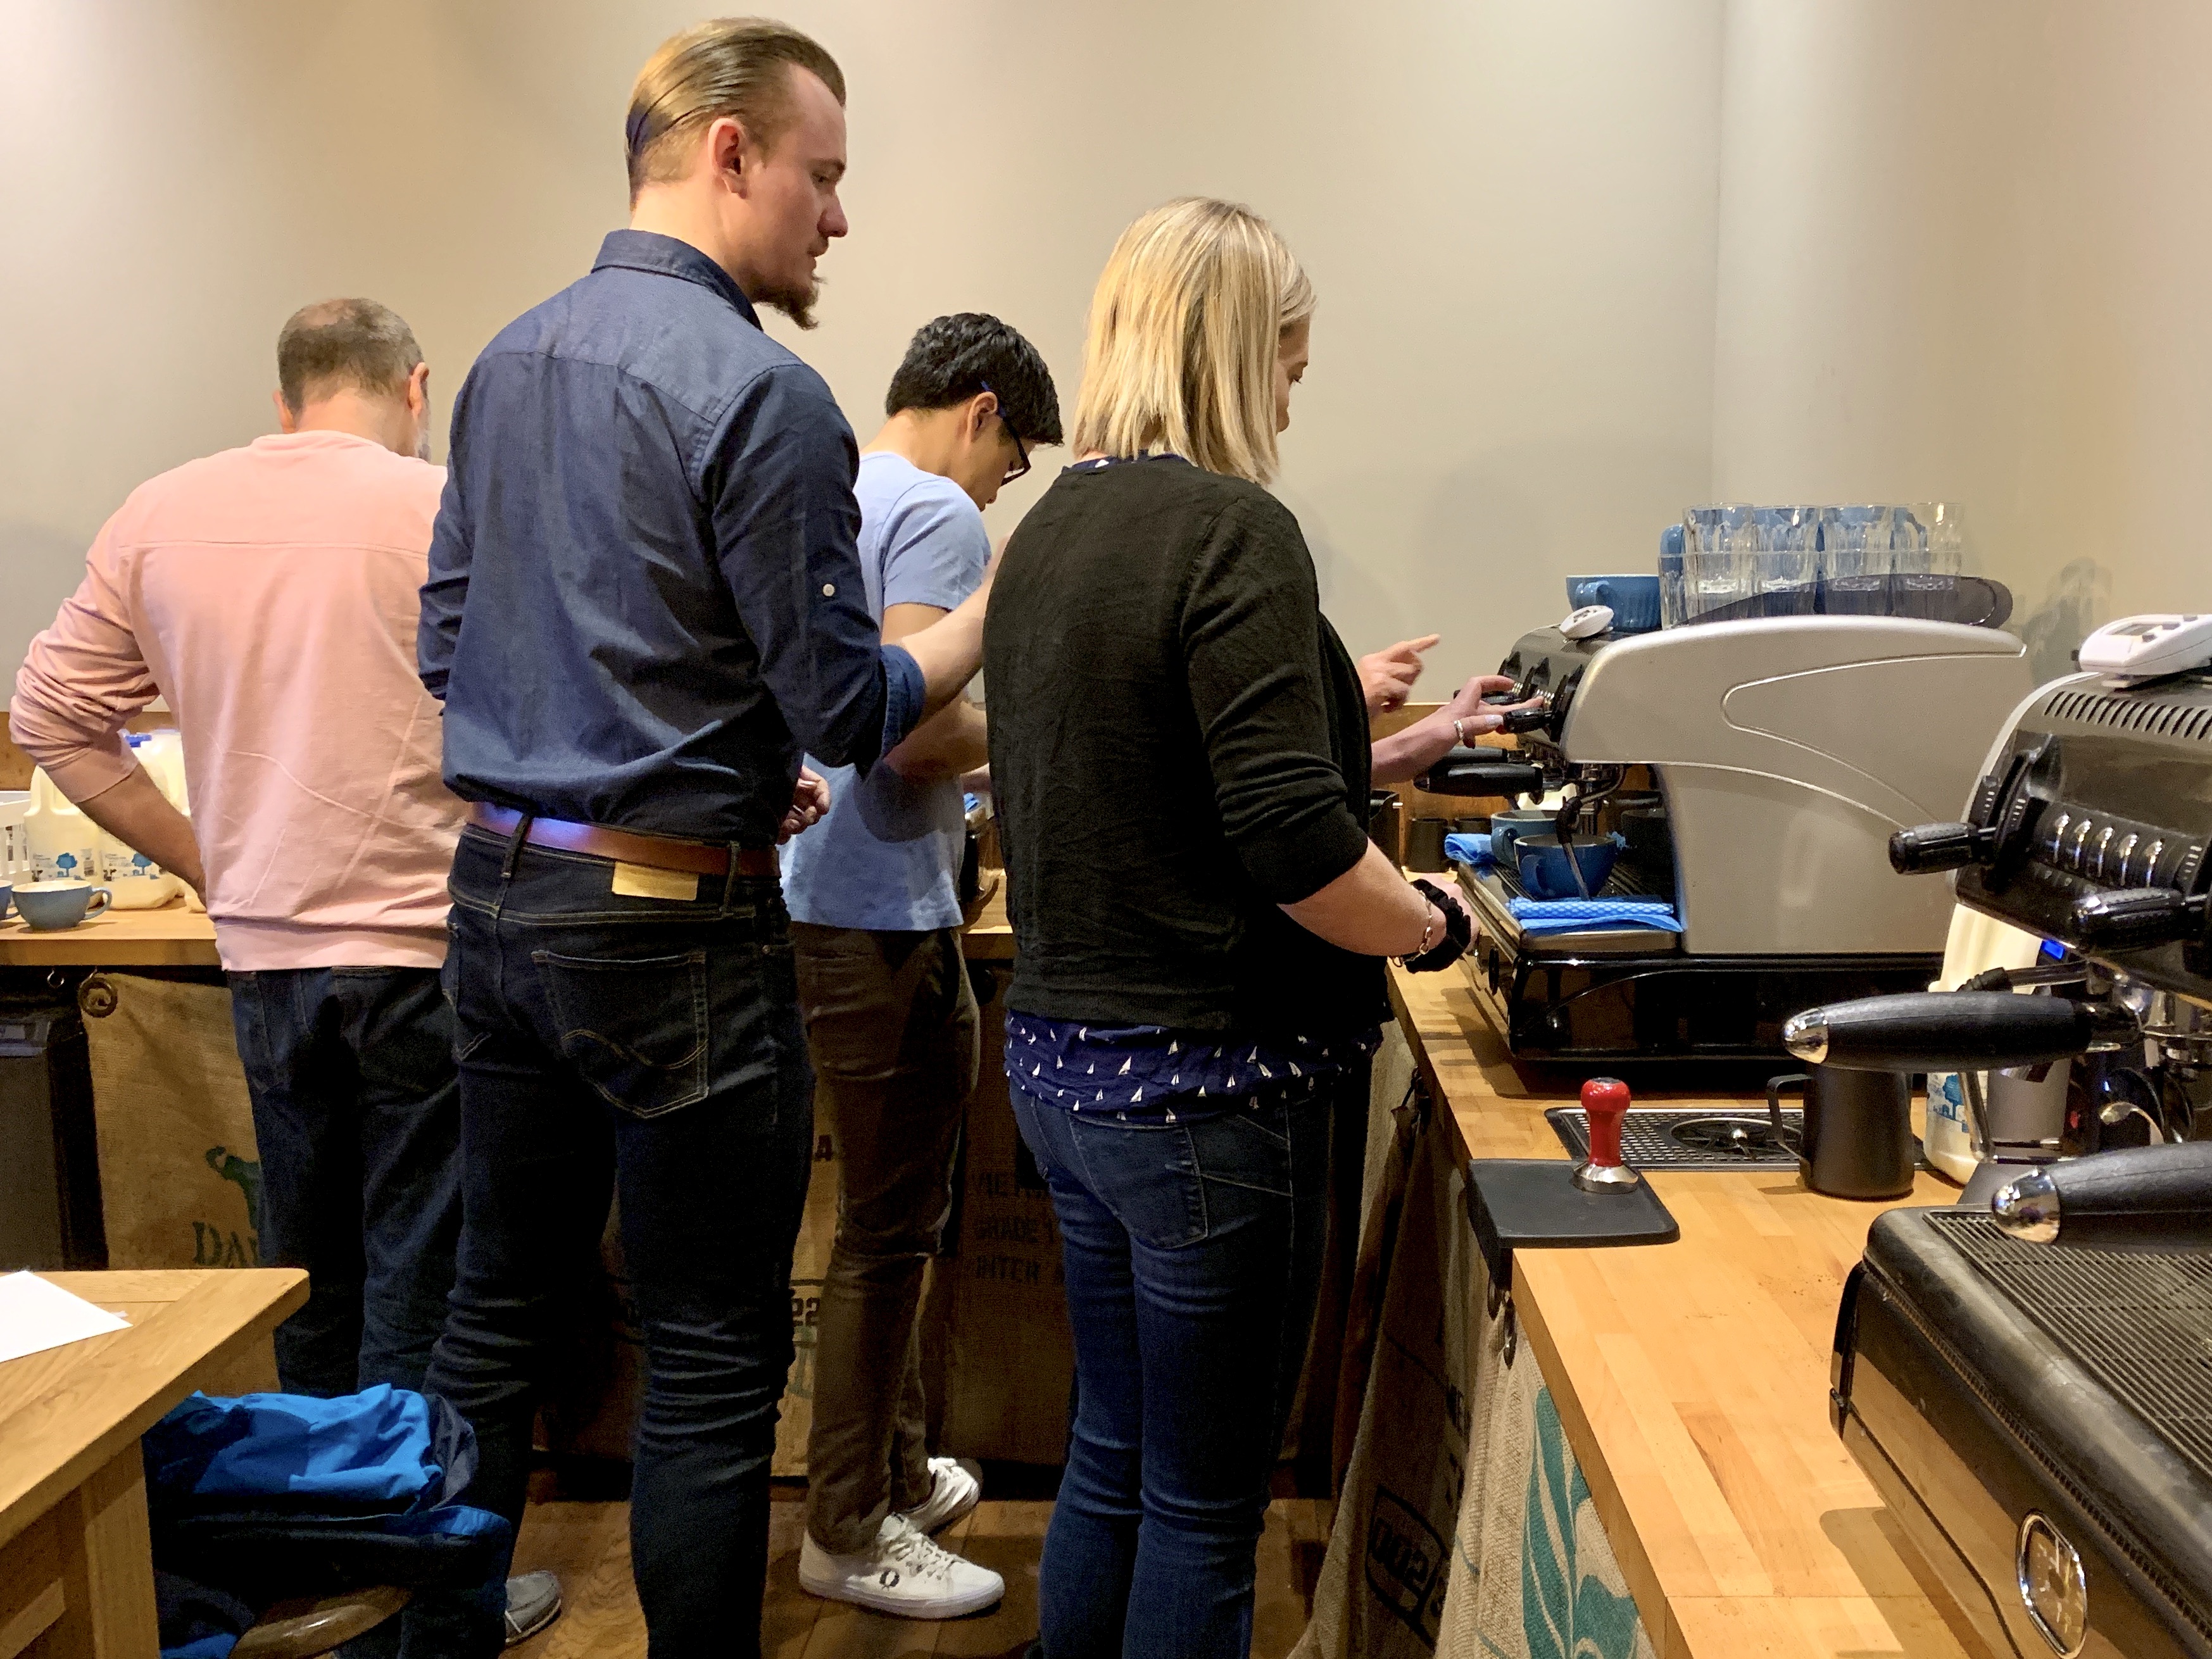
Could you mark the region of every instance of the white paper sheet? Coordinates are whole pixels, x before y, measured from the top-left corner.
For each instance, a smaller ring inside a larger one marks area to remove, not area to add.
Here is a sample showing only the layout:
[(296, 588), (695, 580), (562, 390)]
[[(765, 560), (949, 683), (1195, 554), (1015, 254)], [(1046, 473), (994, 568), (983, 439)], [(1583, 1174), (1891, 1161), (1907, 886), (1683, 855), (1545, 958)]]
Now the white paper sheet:
[(82, 1340), (127, 1328), (127, 1322), (50, 1283), (27, 1270), (0, 1276), (0, 1363)]

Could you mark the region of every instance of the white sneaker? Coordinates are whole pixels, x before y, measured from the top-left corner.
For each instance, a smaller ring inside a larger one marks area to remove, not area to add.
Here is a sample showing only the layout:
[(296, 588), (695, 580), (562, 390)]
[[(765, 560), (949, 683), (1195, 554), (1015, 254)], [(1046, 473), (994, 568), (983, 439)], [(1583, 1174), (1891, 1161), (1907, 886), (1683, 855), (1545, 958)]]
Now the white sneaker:
[(887, 1516), (871, 1551), (850, 1555), (831, 1555), (807, 1534), (802, 1542), (798, 1572), (801, 1587), (817, 1596), (853, 1603), (874, 1611), (908, 1620), (951, 1619), (981, 1610), (1002, 1600), (1005, 1586), (1001, 1576), (944, 1549), (899, 1514)]
[(934, 1480), (931, 1494), (922, 1505), (903, 1512), (906, 1519), (924, 1534), (935, 1534), (966, 1516), (975, 1508), (981, 1496), (980, 1466), (970, 1460), (939, 1457), (928, 1460)]

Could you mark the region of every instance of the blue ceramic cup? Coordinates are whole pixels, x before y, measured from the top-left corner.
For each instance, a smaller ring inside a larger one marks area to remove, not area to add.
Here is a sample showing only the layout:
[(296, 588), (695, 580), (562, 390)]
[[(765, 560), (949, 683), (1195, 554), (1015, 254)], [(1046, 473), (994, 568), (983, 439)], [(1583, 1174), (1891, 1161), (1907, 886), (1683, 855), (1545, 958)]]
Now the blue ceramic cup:
[[(1521, 885), (1529, 897), (1545, 902), (1598, 896), (1612, 872), (1624, 844), (1618, 836), (1574, 842), (1572, 848), (1573, 866), (1569, 863), (1569, 849), (1562, 848), (1556, 836), (1522, 836), (1515, 840), (1514, 849)], [(1575, 866), (1580, 866), (1583, 880), (1578, 885), (1575, 873)]]
[(0, 882), (0, 920), (3, 920), (10, 914), (12, 904), (12, 883)]
[(1515, 848), (1516, 839), (1525, 834), (1554, 834), (1556, 812), (1550, 810), (1515, 808), (1492, 815), (1491, 823), (1492, 849), (1493, 862), (1517, 869)]
[(71, 927), (106, 909), (112, 897), (108, 889), (78, 881), (55, 880), (19, 884), (13, 890), (15, 905), (27, 927), (33, 931), (57, 931)]
[(1661, 625), (1661, 583), (1657, 574), (1574, 575), (1566, 579), (1565, 588), (1571, 610), (1592, 605), (1604, 605), (1614, 612), (1610, 631), (1615, 634), (1630, 634), (1656, 630)]

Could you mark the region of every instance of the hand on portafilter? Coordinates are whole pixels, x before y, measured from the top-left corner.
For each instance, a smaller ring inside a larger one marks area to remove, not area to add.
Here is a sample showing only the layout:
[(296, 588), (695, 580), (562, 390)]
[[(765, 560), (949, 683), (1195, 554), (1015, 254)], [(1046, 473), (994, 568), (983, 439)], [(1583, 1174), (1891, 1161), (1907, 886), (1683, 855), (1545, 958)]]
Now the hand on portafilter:
[(1445, 935), (1442, 940), (1431, 944), (1428, 949), (1401, 958), (1401, 965), (1413, 973), (1439, 970), (1459, 960), (1471, 944), (1473, 927), (1472, 915), (1456, 898), (1428, 881), (1417, 879), (1410, 884), (1439, 911), (1444, 920)]
[(1540, 692), (1518, 702), (1498, 703), (1485, 701), (1492, 696), (1516, 690), (1516, 684), (1509, 676), (1480, 675), (1470, 678), (1443, 707), (1441, 719), (1452, 725), (1456, 742), (1465, 744), (1473, 735), (1522, 727), (1509, 717), (1547, 709), (1549, 700)]

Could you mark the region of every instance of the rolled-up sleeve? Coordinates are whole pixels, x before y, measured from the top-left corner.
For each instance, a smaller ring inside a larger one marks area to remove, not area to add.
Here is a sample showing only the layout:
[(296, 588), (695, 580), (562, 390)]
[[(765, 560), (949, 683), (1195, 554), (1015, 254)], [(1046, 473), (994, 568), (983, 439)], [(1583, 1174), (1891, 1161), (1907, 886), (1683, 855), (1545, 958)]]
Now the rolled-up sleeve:
[(1357, 865), (1369, 843), (1364, 829), (1346, 803), (1345, 781), (1334, 757), (1323, 672), (1317, 590), (1310, 556), (1289, 510), (1273, 501), (1232, 504), (1216, 521), (1196, 562), (1182, 611), (1182, 641), (1189, 690), (1210, 765), (1220, 818), (1229, 845), (1261, 895), (1280, 905), (1304, 900)]
[(125, 734), (128, 720), (154, 701), (159, 691), (132, 629), (110, 524), (94, 541), (80, 587), (64, 604), (53, 624), (33, 639), (17, 676), (9, 712), (9, 734), (71, 800), (88, 800), (127, 779), (137, 766)]
[(808, 753), (830, 764), (866, 768), (912, 730), (923, 708), (922, 676), (910, 653), (883, 644), (867, 605), (856, 548), (860, 514), (852, 489), (858, 455), (853, 434), (817, 375), (793, 363), (760, 374), (740, 392), (705, 476), (720, 562), (742, 623), (759, 657), (760, 672), (793, 735)]

